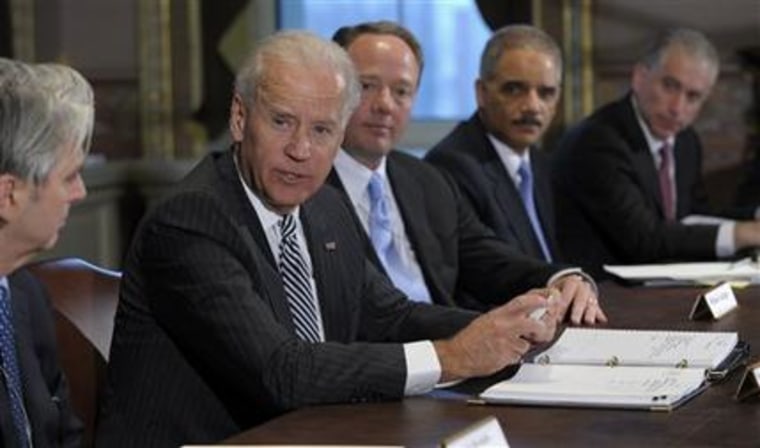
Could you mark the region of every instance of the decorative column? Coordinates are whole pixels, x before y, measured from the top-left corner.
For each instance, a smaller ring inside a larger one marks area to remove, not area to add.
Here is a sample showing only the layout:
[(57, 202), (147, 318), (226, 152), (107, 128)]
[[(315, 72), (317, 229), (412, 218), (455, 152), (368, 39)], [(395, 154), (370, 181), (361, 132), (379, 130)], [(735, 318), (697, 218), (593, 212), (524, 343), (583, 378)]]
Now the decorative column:
[(752, 80), (752, 93), (753, 99), (752, 104), (746, 115), (748, 129), (746, 139), (745, 160), (743, 164), (745, 168), (744, 178), (738, 189), (736, 200), (737, 204), (744, 205), (760, 206), (760, 46), (741, 49), (739, 53), (742, 63)]

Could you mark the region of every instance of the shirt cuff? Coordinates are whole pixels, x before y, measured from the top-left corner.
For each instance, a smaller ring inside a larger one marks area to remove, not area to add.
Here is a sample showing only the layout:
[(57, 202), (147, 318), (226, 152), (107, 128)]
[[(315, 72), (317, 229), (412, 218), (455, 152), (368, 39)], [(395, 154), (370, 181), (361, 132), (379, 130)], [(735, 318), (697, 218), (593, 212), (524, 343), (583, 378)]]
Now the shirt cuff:
[(563, 277), (571, 275), (578, 275), (593, 288), (594, 293), (598, 298), (599, 294), (598, 287), (594, 279), (580, 268), (576, 267), (574, 268), (569, 268), (561, 270), (552, 275), (547, 282), (547, 287), (550, 287), (553, 283), (557, 281)]
[(434, 347), (431, 341), (419, 341), (415, 342), (403, 344), (407, 368), (407, 374), (404, 392), (405, 396), (417, 395), (429, 392), (434, 388), (440, 379), (441, 375), (441, 367)]
[(725, 222), (718, 226), (718, 230), (715, 249), (717, 258), (724, 258), (733, 256), (736, 252), (734, 240), (735, 222), (730, 220), (729, 222)]

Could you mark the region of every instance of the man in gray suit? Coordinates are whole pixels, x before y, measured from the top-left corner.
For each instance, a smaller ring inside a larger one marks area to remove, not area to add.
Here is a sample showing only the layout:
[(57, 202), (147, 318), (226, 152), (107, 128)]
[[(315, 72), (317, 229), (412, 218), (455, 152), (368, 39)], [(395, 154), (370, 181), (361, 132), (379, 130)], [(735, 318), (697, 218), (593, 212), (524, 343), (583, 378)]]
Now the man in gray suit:
[(173, 446), (217, 441), (294, 408), (315, 404), (386, 400), (429, 391), (439, 382), (491, 374), (518, 360), (534, 343), (548, 341), (554, 335), (560, 297), (546, 290), (531, 291), (482, 316), (461, 310), (410, 302), (367, 260), (368, 242), (341, 193), (323, 184), (343, 136), (345, 124), (360, 96), (356, 73), (347, 54), (336, 45), (302, 32), (283, 32), (264, 40), (240, 70), (231, 107), (230, 128), (234, 143), (231, 151), (207, 156), (141, 223), (126, 262), (109, 365), (108, 386), (98, 434), (101, 446)]

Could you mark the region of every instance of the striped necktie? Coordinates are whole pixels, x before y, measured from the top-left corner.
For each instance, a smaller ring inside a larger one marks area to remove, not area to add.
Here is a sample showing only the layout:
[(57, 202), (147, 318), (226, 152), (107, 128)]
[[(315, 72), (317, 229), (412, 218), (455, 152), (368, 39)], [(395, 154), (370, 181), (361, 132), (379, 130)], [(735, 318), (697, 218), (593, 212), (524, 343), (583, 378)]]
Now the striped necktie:
[(2, 372), (10, 403), (10, 408), (19, 448), (30, 446), (30, 434), (23, 401), (23, 394), (21, 378), (16, 349), (12, 319), (10, 299), (7, 288), (0, 284), (0, 358), (2, 362)]
[(541, 223), (536, 209), (533, 190), (533, 183), (532, 172), (527, 161), (523, 160), (520, 164), (518, 170), (518, 174), (520, 177), (519, 190), (524, 206), (528, 216), (535, 236), (538, 241), (545, 260), (552, 263), (552, 258), (546, 241)]
[(300, 249), (297, 236), (295, 219), (292, 214), (288, 214), (280, 221), (281, 239), (279, 247), (280, 251), (279, 266), (285, 292), (297, 336), (307, 342), (320, 342), (321, 338), (317, 318), (317, 311), (312, 290), (310, 273)]

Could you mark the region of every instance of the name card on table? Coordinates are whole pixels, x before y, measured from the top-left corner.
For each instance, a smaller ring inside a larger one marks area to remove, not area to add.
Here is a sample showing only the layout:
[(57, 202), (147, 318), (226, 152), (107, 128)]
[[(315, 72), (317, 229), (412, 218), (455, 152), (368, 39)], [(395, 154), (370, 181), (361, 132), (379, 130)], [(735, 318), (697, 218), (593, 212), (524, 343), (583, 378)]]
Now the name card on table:
[(698, 296), (693, 306), (689, 316), (690, 320), (695, 320), (705, 318), (719, 319), (730, 311), (738, 307), (737, 301), (730, 284), (724, 282), (703, 294)]
[(441, 446), (445, 448), (469, 448), (492, 447), (510, 447), (498, 421), (495, 417), (491, 416), (478, 422), (471, 426), (443, 440)]
[(760, 362), (755, 362), (747, 367), (743, 377), (739, 384), (735, 397), (739, 401), (744, 400), (750, 397), (760, 395)]

